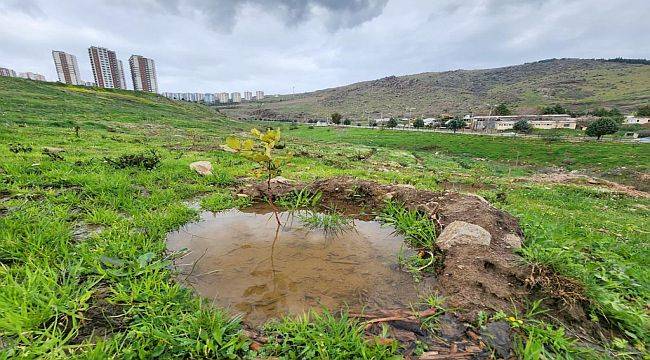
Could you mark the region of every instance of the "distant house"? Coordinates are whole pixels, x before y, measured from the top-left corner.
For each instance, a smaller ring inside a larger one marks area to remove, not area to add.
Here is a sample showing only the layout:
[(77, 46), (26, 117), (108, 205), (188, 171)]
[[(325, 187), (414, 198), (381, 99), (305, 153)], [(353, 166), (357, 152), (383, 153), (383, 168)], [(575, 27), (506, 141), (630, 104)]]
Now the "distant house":
[(427, 127), (432, 127), (440, 123), (439, 122), (436, 118), (425, 118), (424, 120), (423, 118), (424, 125)]
[(515, 123), (521, 120), (526, 120), (531, 124), (533, 128), (542, 129), (576, 129), (576, 120), (569, 115), (565, 114), (554, 114), (552, 115), (523, 115), (501, 116), (475, 116), (471, 117), (470, 128), (479, 131), (500, 131), (512, 129)]
[(325, 120), (319, 120), (316, 122), (316, 126), (328, 126), (330, 125), (329, 121)]
[(646, 117), (627, 116), (625, 120), (625, 123), (628, 124), (647, 124), (649, 121), (650, 123), (650, 118)]

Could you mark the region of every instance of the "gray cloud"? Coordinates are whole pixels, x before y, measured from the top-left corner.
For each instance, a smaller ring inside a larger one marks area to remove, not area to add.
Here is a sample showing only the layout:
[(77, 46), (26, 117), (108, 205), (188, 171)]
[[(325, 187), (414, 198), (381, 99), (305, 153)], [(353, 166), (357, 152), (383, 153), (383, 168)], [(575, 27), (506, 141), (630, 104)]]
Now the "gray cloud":
[(50, 50), (63, 50), (77, 55), (83, 78), (92, 79), (87, 52), (88, 46), (97, 45), (113, 49), (125, 63), (131, 53), (155, 58), (161, 91), (227, 91), (264, 90), (270, 93), (290, 93), (295, 86), (295, 91), (306, 91), (388, 76), (463, 68), (470, 69), (502, 66), (554, 57), (650, 57), (650, 44), (647, 40), (647, 15), (650, 11), (650, 2), (645, 0), (436, 0), (344, 1), (250, 0), (235, 1), (179, 0), (113, 0), (97, 1), (75, 0), (0, 0), (0, 65), (18, 70), (43, 73), (49, 79), (56, 78)]
[(238, 0), (153, 0), (159, 8), (177, 14), (203, 17), (213, 29), (226, 33), (230, 33), (235, 25), (243, 9), (247, 7), (256, 7), (279, 17), (287, 26), (297, 26), (307, 21), (316, 15), (325, 16), (327, 29), (331, 31), (355, 27), (380, 15), (388, 0)]

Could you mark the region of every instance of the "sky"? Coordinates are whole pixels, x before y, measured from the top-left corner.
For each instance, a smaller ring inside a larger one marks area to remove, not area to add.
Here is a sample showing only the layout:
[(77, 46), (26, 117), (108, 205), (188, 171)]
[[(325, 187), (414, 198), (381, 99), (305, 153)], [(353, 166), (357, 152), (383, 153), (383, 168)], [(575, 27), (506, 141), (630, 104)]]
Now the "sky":
[(127, 82), (132, 89), (128, 65), (129, 55), (136, 54), (155, 59), (160, 92), (206, 92), (262, 90), (269, 94), (311, 91), (394, 75), (403, 75), (431, 71), (489, 68), (518, 64), (549, 58), (577, 57), (582, 58), (650, 58), (650, 0), (237, 0), (0, 0), (0, 67), (8, 67), (20, 72), (30, 71), (43, 74), (49, 80), (57, 80), (51, 50), (62, 50), (76, 55), (83, 80), (93, 81), (87, 49), (93, 45), (113, 49), (125, 65)]

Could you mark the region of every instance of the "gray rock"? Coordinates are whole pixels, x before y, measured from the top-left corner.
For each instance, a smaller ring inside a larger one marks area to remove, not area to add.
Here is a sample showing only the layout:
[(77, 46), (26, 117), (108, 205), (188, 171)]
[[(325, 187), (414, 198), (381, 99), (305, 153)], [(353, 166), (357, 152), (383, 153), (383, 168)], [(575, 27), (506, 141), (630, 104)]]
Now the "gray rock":
[(504, 321), (497, 321), (488, 324), (482, 329), (481, 333), (482, 337), (486, 344), (498, 354), (500, 358), (508, 359), (511, 351), (512, 343), (510, 325)]
[(518, 236), (514, 234), (507, 234), (504, 239), (505, 242), (509, 247), (517, 249), (521, 248), (522, 244), (522, 239)]
[(212, 175), (212, 166), (210, 162), (208, 161), (198, 161), (190, 164), (189, 167), (196, 172), (201, 175)]
[(442, 250), (447, 250), (454, 246), (461, 245), (465, 245), (474, 246), (478, 245), (483, 246), (489, 246), (491, 242), (491, 236), (489, 232), (480, 226), (462, 221), (455, 221), (446, 226), (435, 242)]

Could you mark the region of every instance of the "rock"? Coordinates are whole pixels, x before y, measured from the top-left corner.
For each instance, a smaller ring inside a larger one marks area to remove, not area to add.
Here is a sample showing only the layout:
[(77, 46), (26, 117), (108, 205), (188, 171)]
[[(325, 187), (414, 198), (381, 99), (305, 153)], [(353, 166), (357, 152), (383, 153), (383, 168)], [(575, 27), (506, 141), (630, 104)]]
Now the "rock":
[(63, 148), (53, 147), (43, 147), (42, 151), (44, 152), (42, 153), (58, 154), (65, 151)]
[(448, 225), (447, 225), (437, 239), (436, 243), (440, 249), (447, 250), (456, 245), (474, 245), (489, 246), (491, 242), (491, 236), (489, 232), (480, 226), (462, 221), (455, 221)]
[(290, 185), (294, 182), (281, 176), (277, 176), (273, 178), (272, 178), (270, 182), (273, 184), (279, 184)]
[(198, 161), (190, 164), (189, 167), (196, 172), (201, 175), (212, 175), (212, 166), (210, 162), (208, 161)]
[(518, 236), (514, 234), (507, 234), (504, 238), (505, 243), (511, 248), (519, 249), (522, 245), (522, 239)]
[(439, 333), (442, 338), (448, 341), (459, 341), (464, 335), (467, 327), (462, 324), (453, 316), (449, 314), (445, 314), (440, 316), (438, 320)]
[(496, 352), (500, 357), (505, 359), (509, 358), (511, 347), (510, 325), (504, 321), (497, 321), (487, 324), (483, 330), (482, 328), (481, 334), (486, 344)]

